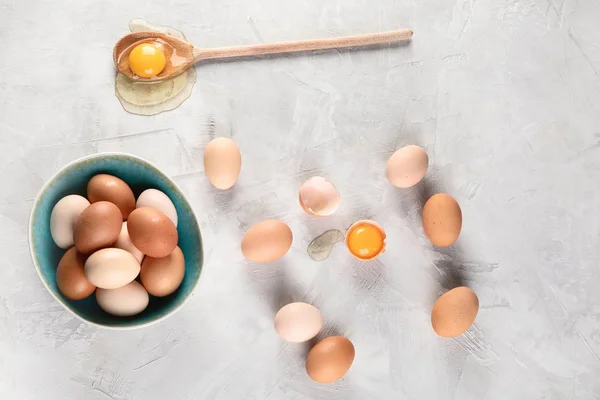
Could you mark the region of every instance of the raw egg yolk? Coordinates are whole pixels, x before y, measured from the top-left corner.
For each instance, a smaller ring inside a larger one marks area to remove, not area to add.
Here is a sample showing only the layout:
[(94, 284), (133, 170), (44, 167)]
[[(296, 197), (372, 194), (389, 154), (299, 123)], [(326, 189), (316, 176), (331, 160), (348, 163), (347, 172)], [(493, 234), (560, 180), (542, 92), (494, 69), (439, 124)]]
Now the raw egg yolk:
[(130, 68), (137, 76), (145, 78), (153, 77), (161, 73), (165, 67), (166, 61), (164, 51), (155, 44), (149, 43), (143, 43), (134, 48), (129, 55), (129, 64)]
[(358, 257), (366, 259), (374, 257), (380, 253), (384, 244), (384, 236), (378, 227), (367, 224), (360, 225), (352, 230), (348, 237), (348, 246), (351, 252)]

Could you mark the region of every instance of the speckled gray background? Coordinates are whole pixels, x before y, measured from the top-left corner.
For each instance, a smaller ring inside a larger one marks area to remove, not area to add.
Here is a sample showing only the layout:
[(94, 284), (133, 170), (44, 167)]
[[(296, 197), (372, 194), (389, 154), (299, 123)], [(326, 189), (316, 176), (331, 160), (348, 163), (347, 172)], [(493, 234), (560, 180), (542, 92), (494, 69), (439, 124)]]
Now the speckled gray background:
[[(0, 0), (0, 339), (0, 397), (8, 399), (326, 400), (415, 399), (499, 400), (510, 399), (600, 399), (600, 280), (599, 276), (600, 246), (600, 2), (596, 0), (218, 0), (147, 1), (135, 0)], [(45, 291), (31, 264), (27, 240), (27, 219), (37, 190), (60, 166), (78, 157), (104, 151), (127, 151), (146, 158), (163, 168), (187, 193), (199, 218), (206, 246), (205, 269), (193, 298), (177, 315), (156, 326), (137, 331), (117, 332), (95, 329), (72, 317)], [(357, 52), (343, 51), (200, 65), (194, 95), (176, 111), (149, 118), (125, 114), (113, 93), (112, 44), (127, 31), (128, 20), (138, 17), (180, 28), (199, 46), (220, 46), (323, 37), (410, 27), (416, 31), (411, 45)], [(326, 315), (325, 332), (347, 335), (356, 345), (356, 360), (346, 379), (324, 387), (310, 381), (302, 368), (306, 347), (281, 343), (271, 327), (277, 306), (293, 299), (312, 302)], [(343, 228), (365, 216), (385, 225), (390, 248), (376, 263), (357, 263), (339, 246), (326, 262), (312, 262), (304, 250), (313, 237), (330, 228)], [(474, 327), (460, 338), (446, 340), (432, 333), (428, 313), (437, 294), (462, 281), (479, 293), (481, 309)], [(427, 194), (442, 190), (453, 194), (462, 206), (465, 227), (455, 248), (442, 252), (432, 248), (422, 233), (419, 210)], [(292, 249), (281, 261), (266, 265), (248, 264), (240, 254), (239, 243), (245, 229), (264, 218), (280, 218), (291, 226), (295, 237)], [(231, 136), (242, 150), (243, 166), (238, 186), (231, 192), (214, 191), (203, 174), (202, 150), (212, 136)], [(413, 142), (427, 148), (432, 165), (424, 183), (409, 191), (392, 188), (385, 179), (385, 161), (396, 147)], [(342, 193), (342, 207), (334, 217), (316, 220), (305, 215), (297, 204), (297, 190), (303, 179), (319, 174), (329, 177)]]

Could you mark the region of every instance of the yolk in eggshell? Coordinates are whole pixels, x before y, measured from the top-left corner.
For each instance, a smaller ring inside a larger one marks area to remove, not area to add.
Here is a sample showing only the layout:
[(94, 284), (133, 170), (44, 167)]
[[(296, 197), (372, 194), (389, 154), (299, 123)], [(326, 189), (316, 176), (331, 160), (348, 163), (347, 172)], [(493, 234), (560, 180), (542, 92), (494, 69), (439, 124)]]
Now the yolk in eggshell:
[(348, 247), (352, 253), (360, 258), (368, 259), (377, 255), (381, 252), (384, 244), (384, 235), (378, 227), (368, 224), (364, 224), (356, 227), (349, 233), (347, 243)]
[(129, 55), (129, 64), (130, 68), (137, 76), (145, 78), (151, 78), (161, 73), (164, 69), (166, 65), (166, 59), (164, 51), (155, 44), (151, 43), (143, 43), (134, 48)]

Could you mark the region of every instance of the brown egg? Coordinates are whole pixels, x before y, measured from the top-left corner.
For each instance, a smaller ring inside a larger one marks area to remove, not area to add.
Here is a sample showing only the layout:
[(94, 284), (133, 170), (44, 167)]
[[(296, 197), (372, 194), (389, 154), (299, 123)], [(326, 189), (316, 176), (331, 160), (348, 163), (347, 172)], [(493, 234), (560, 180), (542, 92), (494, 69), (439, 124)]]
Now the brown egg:
[(290, 248), (293, 240), (292, 232), (287, 224), (281, 221), (275, 220), (265, 220), (253, 226), (245, 235), (242, 240), (241, 249), (244, 256), (249, 260), (255, 262), (268, 262), (276, 260), (285, 255)]
[(314, 346), (308, 354), (306, 361), (306, 370), (310, 378), (319, 383), (331, 383), (340, 379), (345, 375), (352, 365), (355, 355), (355, 350), (353, 344), (346, 338), (339, 336), (335, 336), (325, 338)]
[(59, 263), (57, 268), (56, 275), (57, 284), (60, 292), (69, 299), (74, 300), (81, 300), (91, 295), (95, 291), (96, 287), (87, 280), (84, 270), (85, 257), (76, 251), (75, 247), (72, 247), (64, 254)]
[(183, 280), (185, 272), (185, 263), (184, 256), (180, 248), (176, 247), (174, 251), (168, 256), (161, 258), (146, 257), (142, 263), (140, 275), (142, 284), (149, 294), (159, 297), (163, 297), (175, 292)]
[(460, 207), (455, 199), (450, 195), (441, 193), (433, 196), (427, 201), (423, 209), (422, 217), (424, 230), (427, 236), (433, 244), (439, 247), (447, 247), (451, 245), (458, 239), (462, 225), (462, 213)]
[(161, 258), (170, 255), (177, 246), (178, 240), (178, 233), (174, 224), (168, 216), (150, 207), (142, 207), (134, 210), (129, 216), (127, 223), (128, 230), (130, 238), (135, 247), (148, 256), (155, 258)]
[(117, 206), (109, 202), (101, 201), (90, 205), (81, 213), (76, 222), (74, 232), (74, 241), (77, 251), (83, 254), (90, 254), (97, 250), (112, 246), (116, 241), (121, 230), (122, 222), (121, 212)]
[(95, 203), (99, 201), (107, 201), (116, 205), (119, 209), (122, 215), (122, 219), (126, 220), (131, 212), (135, 209), (136, 201), (133, 193), (129, 186), (122, 180), (114, 176), (106, 174), (100, 174), (95, 176), (88, 182), (87, 189), (87, 198), (91, 203)]
[(439, 335), (443, 337), (453, 337), (463, 334), (473, 323), (479, 310), (479, 301), (477, 295), (470, 289), (464, 286), (452, 289), (441, 296), (434, 304), (431, 315), (431, 320), (434, 331)]

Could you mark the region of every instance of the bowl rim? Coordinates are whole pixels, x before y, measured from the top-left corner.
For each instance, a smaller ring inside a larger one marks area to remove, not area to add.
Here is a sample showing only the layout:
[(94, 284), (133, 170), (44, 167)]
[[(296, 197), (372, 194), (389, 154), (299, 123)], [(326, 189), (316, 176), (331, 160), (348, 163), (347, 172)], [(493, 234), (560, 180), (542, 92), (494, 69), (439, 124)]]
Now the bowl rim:
[(74, 311), (58, 296), (52, 291), (48, 283), (43, 276), (33, 249), (33, 227), (34, 215), (44, 194), (55, 180), (66, 170), (83, 162), (91, 159), (117, 156), (129, 158), (148, 165), (168, 180), (183, 198), (188, 205), (194, 220), (200, 240), (201, 261), (203, 264), (203, 247), (202, 238), (197, 218), (193, 209), (188, 199), (178, 185), (155, 165), (149, 161), (141, 157), (129, 153), (121, 152), (101, 152), (78, 158), (66, 164), (55, 172), (43, 185), (36, 196), (29, 216), (28, 229), (28, 242), (31, 258), (38, 276), (48, 293), (70, 313), (83, 322), (93, 326), (109, 330), (133, 330), (151, 326), (160, 323), (173, 315), (183, 307), (187, 303), (194, 293), (196, 289), (201, 275), (201, 271), (193, 285), (190, 292), (178, 306), (165, 315), (154, 320), (137, 325), (123, 326), (112, 326), (100, 324), (86, 319), (81, 316)]

